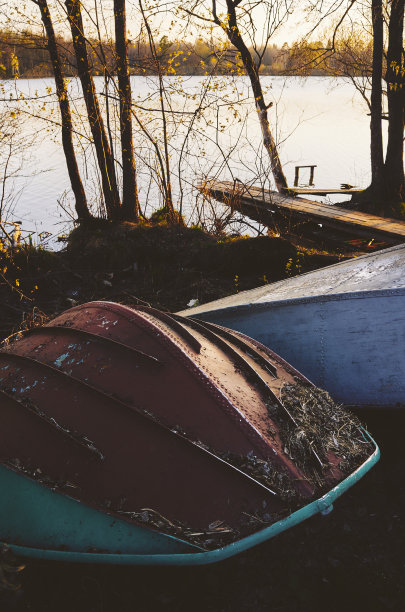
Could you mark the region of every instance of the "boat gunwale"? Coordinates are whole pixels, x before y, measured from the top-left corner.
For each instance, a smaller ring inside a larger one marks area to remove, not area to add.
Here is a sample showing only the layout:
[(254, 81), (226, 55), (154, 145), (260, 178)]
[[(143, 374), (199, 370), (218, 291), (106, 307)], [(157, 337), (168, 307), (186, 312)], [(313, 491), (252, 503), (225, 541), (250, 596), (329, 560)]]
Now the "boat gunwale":
[[(204, 315), (209, 317), (211, 313), (228, 313), (250, 311), (253, 309), (260, 311), (270, 308), (313, 303), (336, 302), (355, 299), (360, 299), (390, 297), (398, 297), (405, 296), (405, 287), (397, 287), (399, 288), (368, 290), (363, 290), (347, 292), (324, 294), (319, 294), (310, 296), (294, 297), (277, 300), (255, 301), (216, 308), (208, 309), (193, 313), (190, 308), (190, 312), (184, 311), (180, 311), (175, 314), (180, 314), (185, 317), (203, 319)], [(196, 310), (210, 304), (208, 301), (207, 303), (197, 307)], [(227, 296), (221, 300), (227, 299), (235, 296)], [(253, 290), (248, 290), (247, 293)], [(240, 292), (239, 296), (243, 295)]]

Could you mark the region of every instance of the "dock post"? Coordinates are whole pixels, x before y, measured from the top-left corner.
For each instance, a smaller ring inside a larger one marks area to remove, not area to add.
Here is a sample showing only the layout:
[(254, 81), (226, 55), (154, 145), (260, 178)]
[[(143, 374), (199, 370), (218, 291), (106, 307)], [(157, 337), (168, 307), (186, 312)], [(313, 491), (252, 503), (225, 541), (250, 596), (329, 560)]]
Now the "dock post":
[(299, 170), (300, 166), (295, 166), (295, 171), (294, 186), (296, 187), (298, 186), (299, 176)]

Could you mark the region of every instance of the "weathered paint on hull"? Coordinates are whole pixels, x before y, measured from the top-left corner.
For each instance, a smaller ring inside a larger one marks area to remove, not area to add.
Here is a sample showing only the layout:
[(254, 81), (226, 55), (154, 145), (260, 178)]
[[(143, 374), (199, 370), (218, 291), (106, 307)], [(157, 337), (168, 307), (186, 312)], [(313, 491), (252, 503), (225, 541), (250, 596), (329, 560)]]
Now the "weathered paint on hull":
[(216, 323), (249, 335), (269, 347), (289, 362), (317, 385), (327, 389), (335, 399), (348, 405), (365, 406), (405, 406), (405, 246), (400, 246), (362, 257), (213, 302), (182, 312), (189, 316)]
[[(326, 438), (324, 420), (319, 437), (306, 439), (305, 426), (300, 426), (283, 401), (282, 391), (292, 386), (312, 395), (316, 390), (306, 378), (264, 346), (225, 329), (142, 307), (131, 309), (118, 304), (94, 302), (67, 311), (45, 327), (35, 328), (0, 353), (0, 540), (9, 543), (18, 553), (34, 557), (94, 562), (184, 564), (213, 562), (242, 551), (326, 508), (378, 460), (378, 448), (364, 443), (365, 434), (351, 418), (341, 427), (334, 418), (336, 439), (320, 450), (312, 445)], [(287, 446), (296, 439), (291, 432), (298, 432), (300, 441), (305, 438), (296, 459)], [(355, 463), (347, 463), (346, 443), (351, 440), (357, 449)], [(222, 532), (233, 535), (222, 539)]]
[(29, 548), (49, 554), (56, 553), (99, 554), (103, 552), (111, 554), (151, 555), (160, 554), (177, 554), (198, 551), (198, 547), (174, 537), (118, 519), (45, 487), (20, 474), (0, 465), (0, 485), (2, 493), (0, 500), (0, 540), (16, 546)]
[[(48, 489), (0, 465), (0, 486), (2, 493), (0, 500), (0, 541), (14, 542), (9, 546), (16, 554), (30, 558), (72, 562), (123, 565), (170, 565), (179, 566), (208, 564), (221, 561), (244, 551), (273, 537), (318, 513), (328, 513), (337, 499), (364, 476), (380, 458), (380, 451), (375, 444), (374, 453), (352, 474), (326, 494), (283, 519), (260, 531), (219, 549), (202, 552), (192, 545), (173, 537), (118, 520)], [(99, 543), (98, 550), (93, 543)], [(31, 510), (27, 516), (27, 507)]]

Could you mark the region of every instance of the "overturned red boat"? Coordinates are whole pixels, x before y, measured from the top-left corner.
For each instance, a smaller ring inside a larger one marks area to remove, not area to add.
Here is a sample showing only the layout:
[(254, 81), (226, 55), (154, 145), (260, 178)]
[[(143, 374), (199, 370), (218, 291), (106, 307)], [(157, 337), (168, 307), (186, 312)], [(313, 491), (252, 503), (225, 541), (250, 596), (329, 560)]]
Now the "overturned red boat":
[(333, 501), (378, 460), (378, 449), (356, 420), (273, 352), (246, 336), (215, 325), (164, 313), (145, 306), (129, 307), (113, 303), (93, 302), (68, 310), (48, 324), (25, 333), (21, 339), (0, 351), (0, 481), (5, 492), (0, 503), (0, 539), (22, 554), (46, 558), (99, 562), (188, 564), (215, 561), (238, 552), (330, 506)]

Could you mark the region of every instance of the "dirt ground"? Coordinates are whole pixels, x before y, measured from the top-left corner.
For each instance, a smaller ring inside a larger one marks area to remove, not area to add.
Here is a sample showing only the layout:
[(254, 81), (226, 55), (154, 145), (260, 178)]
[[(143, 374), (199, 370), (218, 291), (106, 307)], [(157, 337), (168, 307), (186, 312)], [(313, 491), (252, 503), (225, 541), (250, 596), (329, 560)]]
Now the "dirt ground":
[[(400, 611), (405, 609), (405, 480), (403, 476), (405, 415), (396, 411), (376, 412), (367, 411), (359, 415), (380, 446), (383, 455), (378, 465), (336, 503), (334, 511), (325, 517), (319, 515), (263, 544), (225, 562), (200, 568), (105, 567), (29, 561), (21, 576), (21, 589), (15, 593), (0, 593), (0, 611), (33, 612), (184, 612), (188, 611), (237, 612), (275, 612)], [(4, 337), (16, 330), (34, 305), (48, 316), (69, 306), (72, 302), (103, 298), (124, 301), (144, 300), (156, 306), (174, 310), (185, 306), (189, 299), (208, 300), (263, 282), (277, 280), (293, 273), (336, 262), (341, 257), (310, 253), (298, 255), (299, 249), (284, 241), (266, 238), (253, 244), (248, 239), (240, 248), (193, 234), (187, 243), (183, 236), (174, 249), (172, 240), (165, 242), (159, 230), (150, 237), (123, 244), (121, 253), (116, 254), (116, 243), (110, 240), (110, 251), (102, 235), (98, 245), (83, 236), (77, 236), (76, 249), (64, 255), (32, 254), (19, 262), (20, 285), (27, 294), (37, 285), (32, 302), (24, 300), (6, 284), (0, 285), (2, 333)]]

